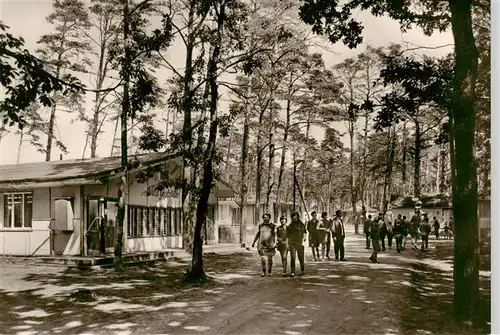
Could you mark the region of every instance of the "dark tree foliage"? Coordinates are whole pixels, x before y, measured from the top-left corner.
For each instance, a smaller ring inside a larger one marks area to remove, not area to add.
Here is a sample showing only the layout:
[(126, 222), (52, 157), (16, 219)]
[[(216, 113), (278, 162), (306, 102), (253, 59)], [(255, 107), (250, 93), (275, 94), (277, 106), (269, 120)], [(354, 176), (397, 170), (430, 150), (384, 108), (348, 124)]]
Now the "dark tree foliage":
[[(382, 97), (378, 115), (375, 120), (375, 126), (380, 130), (390, 126), (394, 123), (398, 123), (406, 118), (405, 115), (417, 113), (419, 109), (434, 107), (440, 109), (444, 109), (450, 106), (451, 95), (450, 95), (454, 69), (444, 66), (442, 61), (426, 57), (421, 62), (412, 57), (399, 57), (389, 56), (385, 58), (385, 67), (381, 70), (380, 77), (385, 87), (391, 85), (401, 89), (393, 90)], [(375, 102), (366, 102), (362, 107), (368, 109), (373, 108)]]
[(3, 123), (5, 124), (23, 126), (26, 124), (25, 117), (25, 112), (32, 103), (38, 102), (44, 106), (51, 106), (53, 102), (52, 97), (54, 91), (61, 91), (65, 95), (72, 93), (82, 91), (84, 87), (76, 78), (72, 77), (68, 78), (64, 81), (55, 77), (44, 69), (44, 65), (39, 59), (28, 52), (25, 48), (25, 41), (20, 37), (15, 37), (8, 32), (9, 27), (4, 24), (0, 20), (0, 82), (4, 89), (6, 98), (0, 102), (0, 113), (4, 114)]
[(131, 13), (128, 19), (130, 26), (128, 40), (128, 60), (125, 56), (125, 46), (122, 40), (118, 39), (110, 46), (109, 56), (113, 69), (118, 70), (120, 74), (120, 78), (124, 78), (126, 72), (130, 77), (130, 86), (129, 104), (130, 118), (136, 118), (136, 116), (151, 107), (157, 106), (160, 102), (160, 95), (161, 91), (157, 81), (154, 75), (154, 61), (156, 53), (167, 49), (170, 45), (172, 41), (172, 26), (171, 17), (167, 14), (162, 14), (161, 24), (161, 28), (155, 29), (150, 33), (147, 33), (149, 22), (148, 17), (154, 10), (152, 2), (147, 1), (137, 4), (131, 3)]

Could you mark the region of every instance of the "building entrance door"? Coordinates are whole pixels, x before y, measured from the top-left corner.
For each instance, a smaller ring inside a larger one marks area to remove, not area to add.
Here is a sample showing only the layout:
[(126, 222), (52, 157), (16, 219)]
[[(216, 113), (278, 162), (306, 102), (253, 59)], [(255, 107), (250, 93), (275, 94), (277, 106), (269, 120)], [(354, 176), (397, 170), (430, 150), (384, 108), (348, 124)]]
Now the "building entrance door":
[(85, 203), (87, 216), (86, 225), (86, 236), (85, 240), (86, 244), (86, 254), (90, 256), (95, 256), (109, 253), (113, 253), (116, 241), (116, 225), (118, 205), (118, 201), (111, 199), (87, 197)]

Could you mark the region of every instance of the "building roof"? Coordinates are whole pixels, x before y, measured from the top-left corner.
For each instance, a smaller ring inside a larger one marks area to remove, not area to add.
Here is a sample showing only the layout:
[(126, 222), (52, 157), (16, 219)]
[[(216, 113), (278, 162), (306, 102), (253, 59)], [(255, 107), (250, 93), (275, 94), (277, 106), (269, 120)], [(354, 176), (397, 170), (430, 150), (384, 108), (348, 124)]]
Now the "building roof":
[[(0, 187), (7, 184), (32, 183), (39, 183), (61, 181), (79, 179), (96, 179), (102, 176), (107, 176), (119, 171), (121, 167), (121, 156), (110, 157), (87, 159), (64, 160), (21, 164), (9, 165), (4, 165), (0, 166)], [(150, 165), (180, 157), (176, 154), (156, 153), (133, 156), (142, 164)]]

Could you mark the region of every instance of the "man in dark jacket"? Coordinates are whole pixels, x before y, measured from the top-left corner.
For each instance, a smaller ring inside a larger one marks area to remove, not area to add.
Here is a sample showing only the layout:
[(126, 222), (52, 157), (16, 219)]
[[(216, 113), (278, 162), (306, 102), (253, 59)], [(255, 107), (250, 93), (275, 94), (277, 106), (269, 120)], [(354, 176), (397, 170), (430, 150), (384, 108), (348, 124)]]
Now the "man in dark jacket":
[(416, 211), (415, 210), (415, 214), (412, 217), (410, 223), (410, 233), (412, 240), (412, 245), (413, 249), (418, 249), (417, 243), (418, 243), (419, 230), (420, 222), (420, 213)]
[(380, 238), (382, 251), (384, 251), (386, 250), (385, 243), (385, 239), (387, 235), (388, 232), (387, 227), (385, 220), (386, 219), (382, 219), (382, 221), (379, 226), (380, 230), (379, 235), (380, 233)]
[(428, 251), (428, 240), (431, 229), (431, 227), (429, 223), (429, 220), (427, 216), (425, 216), (422, 223), (420, 225), (420, 232), (422, 241), (421, 246), (421, 251)]
[(405, 230), (406, 230), (404, 221), (401, 217), (401, 214), (398, 214), (396, 221), (395, 219), (393, 230), (396, 241), (397, 252), (399, 253), (403, 250), (403, 246), (402, 244), (404, 235), (406, 234)]
[(345, 233), (345, 229), (344, 224), (342, 218), (342, 214), (341, 210), (337, 210), (334, 218), (333, 219), (333, 225), (332, 230), (334, 242), (335, 259), (338, 260), (340, 255), (340, 261), (346, 261), (344, 256), (345, 252), (344, 247)]
[(439, 239), (440, 224), (436, 217), (433, 217), (433, 226), (436, 239)]
[(366, 249), (370, 249), (370, 231), (372, 220), (372, 216), (368, 214), (368, 218), (365, 218), (364, 223), (363, 231), (366, 239)]
[(291, 277), (295, 277), (295, 262), (296, 256), (298, 256), (301, 269), (301, 274), (305, 273), (304, 272), (304, 248), (303, 243), (305, 238), (306, 228), (304, 224), (300, 221), (298, 212), (294, 212), (291, 216), (292, 221), (287, 228), (287, 234), (289, 245), (290, 256), (291, 262)]

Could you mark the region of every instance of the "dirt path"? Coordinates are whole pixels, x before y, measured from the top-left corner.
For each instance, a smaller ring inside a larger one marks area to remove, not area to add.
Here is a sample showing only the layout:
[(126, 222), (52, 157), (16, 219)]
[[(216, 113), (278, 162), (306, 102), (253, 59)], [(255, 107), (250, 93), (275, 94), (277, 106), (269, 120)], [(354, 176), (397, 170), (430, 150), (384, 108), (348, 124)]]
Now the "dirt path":
[[(282, 278), (279, 258), (275, 257), (275, 276), (264, 278), (259, 277), (259, 260), (256, 253), (244, 251), (236, 254), (212, 254), (205, 257), (206, 271), (214, 281), (198, 286), (182, 285), (182, 276), (188, 263), (184, 260), (130, 268), (123, 274), (106, 271), (85, 273), (40, 267), (4, 266), (0, 285), (0, 333), (35, 334), (39, 333), (104, 334), (286, 334), (290, 335), (313, 334), (471, 334), (478, 333), (467, 326), (454, 324), (450, 315), (452, 292), (451, 241), (431, 241), (431, 249), (427, 254), (416, 250), (407, 250), (401, 255), (390, 249), (378, 256), (381, 264), (368, 262), (369, 250), (364, 250), (364, 238), (350, 234), (346, 240), (346, 262), (312, 262), (310, 253), (306, 253), (306, 274), (292, 278)], [(87, 301), (75, 300), (74, 293), (80, 289), (89, 289), (93, 296)], [(487, 271), (481, 274), (483, 295), (489, 298), (489, 279)], [(490, 311), (485, 307), (485, 315)]]
[[(426, 272), (425, 263), (431, 259), (429, 254), (424, 256), (418, 251), (410, 250), (400, 255), (391, 249), (380, 256), (381, 265), (368, 262), (370, 251), (363, 249), (363, 238), (351, 235), (347, 241), (346, 250), (347, 262), (307, 262), (305, 275), (292, 278), (273, 277), (261, 278), (257, 275), (259, 270), (258, 258), (254, 255), (247, 255), (234, 266), (221, 257), (218, 264), (211, 265), (219, 269), (219, 273), (212, 273), (216, 278), (239, 279), (240, 283), (229, 285), (214, 294), (210, 291), (200, 290), (188, 299), (182, 301), (186, 307), (204, 302), (189, 311), (184, 310), (180, 313), (165, 313), (146, 329), (144, 333), (209, 334), (287, 334), (291, 335), (310, 334), (356, 334), (379, 333), (388, 334), (409, 333), (455, 333), (469, 330), (453, 327), (445, 327), (449, 320), (439, 320), (436, 326), (421, 305), (425, 299), (439, 294), (440, 287), (423, 286), (422, 279), (414, 271)], [(441, 303), (450, 304), (443, 296)], [(279, 263), (275, 272), (280, 273)], [(414, 270), (415, 264), (422, 268)], [(424, 257), (421, 262), (416, 257)], [(448, 285), (447, 280), (441, 284)], [(307, 259), (312, 259), (308, 253)]]

